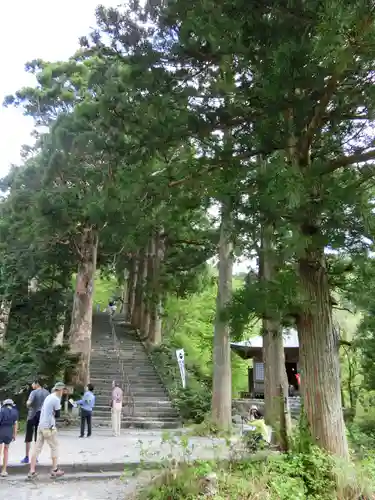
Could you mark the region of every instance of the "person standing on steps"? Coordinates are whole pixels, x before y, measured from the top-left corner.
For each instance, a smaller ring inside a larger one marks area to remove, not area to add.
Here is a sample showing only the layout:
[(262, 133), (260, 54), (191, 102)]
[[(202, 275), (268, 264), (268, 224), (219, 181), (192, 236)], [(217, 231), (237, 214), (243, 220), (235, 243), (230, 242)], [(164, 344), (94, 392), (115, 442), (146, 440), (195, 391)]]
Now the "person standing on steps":
[(113, 381), (112, 386), (111, 414), (113, 435), (117, 437), (120, 436), (121, 430), (122, 407), (123, 403), (123, 392), (119, 385), (116, 381)]
[(80, 438), (84, 438), (85, 427), (85, 423), (87, 423), (87, 437), (90, 437), (92, 433), (92, 414), (95, 403), (94, 387), (92, 384), (88, 384), (86, 392), (84, 394), (82, 399), (75, 403), (80, 407), (81, 413), (81, 419)]
[(113, 316), (115, 313), (117, 308), (116, 303), (114, 299), (113, 299), (109, 301), (109, 305), (108, 307), (109, 313)]
[(47, 396), (43, 404), (41, 411), (36, 444), (33, 450), (30, 462), (30, 470), (28, 476), (29, 480), (37, 476), (36, 468), (37, 458), (39, 457), (45, 442), (49, 445), (51, 452), (52, 468), (50, 477), (55, 478), (63, 476), (65, 472), (58, 468), (58, 442), (56, 426), (56, 417), (58, 417), (61, 409), (61, 399), (65, 384), (61, 382), (57, 382), (53, 388), (51, 394)]
[(46, 398), (49, 394), (48, 390), (42, 387), (39, 380), (35, 380), (32, 385), (32, 391), (29, 396), (26, 405), (28, 410), (25, 439), (26, 453), (24, 459), (20, 462), (24, 464), (29, 464), (29, 456), (31, 443), (32, 441), (37, 442), (37, 431), (39, 423), (41, 410), (44, 402)]
[(10, 398), (3, 401), (3, 405), (0, 409), (0, 457), (2, 449), (3, 462), (0, 477), (7, 477), (8, 475), (7, 471), (9, 448), (10, 443), (16, 439), (17, 431), (17, 424), (19, 417), (18, 412), (14, 406), (14, 402)]

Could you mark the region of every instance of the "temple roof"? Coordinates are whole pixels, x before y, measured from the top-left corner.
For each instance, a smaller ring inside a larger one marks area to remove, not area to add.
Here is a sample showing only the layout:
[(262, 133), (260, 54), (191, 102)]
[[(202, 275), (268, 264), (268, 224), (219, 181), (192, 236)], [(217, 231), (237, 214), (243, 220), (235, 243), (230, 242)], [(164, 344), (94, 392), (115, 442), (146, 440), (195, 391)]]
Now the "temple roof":
[[(263, 345), (263, 336), (258, 336), (244, 341), (238, 342), (234, 342), (230, 344), (232, 350), (245, 359), (250, 358), (258, 354), (262, 351)], [(283, 331), (283, 339), (284, 349), (299, 349), (298, 335), (297, 330), (290, 328)]]

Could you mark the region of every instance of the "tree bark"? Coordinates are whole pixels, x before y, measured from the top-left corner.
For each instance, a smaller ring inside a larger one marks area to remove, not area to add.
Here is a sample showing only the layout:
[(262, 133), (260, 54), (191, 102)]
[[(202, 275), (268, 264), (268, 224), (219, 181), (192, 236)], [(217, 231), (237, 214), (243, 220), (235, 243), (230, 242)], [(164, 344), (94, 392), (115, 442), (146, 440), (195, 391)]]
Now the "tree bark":
[(6, 336), (9, 320), (11, 308), (11, 302), (5, 300), (1, 302), (0, 307), (0, 347), (4, 347), (6, 339)]
[(150, 319), (150, 326), (148, 338), (150, 344), (157, 345), (162, 342), (162, 319), (161, 282), (160, 284), (161, 276), (161, 269), (165, 254), (165, 244), (161, 235), (163, 231), (160, 231), (154, 238), (152, 264), (152, 295), (150, 305), (151, 314)]
[(54, 346), (62, 346), (64, 341), (64, 324), (62, 324), (59, 329), (55, 338), (54, 342)]
[(150, 270), (150, 266), (150, 252), (151, 242), (145, 247), (144, 256), (144, 263), (142, 281), (142, 295), (140, 317), (140, 329), (142, 336), (142, 338), (147, 339), (150, 325), (149, 300), (150, 286), (151, 275), (150, 277), (150, 271), (152, 272), (152, 266)]
[(154, 235), (151, 235), (148, 248), (147, 269), (147, 279), (145, 296), (143, 314), (143, 336), (145, 340), (149, 340), (149, 336), (151, 331), (152, 325), (152, 321), (151, 317), (152, 311), (153, 297), (152, 288), (153, 284), (154, 266), (155, 242)]
[(80, 260), (78, 268), (72, 314), (72, 318), (69, 335), (70, 351), (75, 354), (79, 354), (79, 360), (77, 364), (74, 382), (75, 386), (85, 386), (89, 382), (90, 376), (89, 369), (91, 350), (92, 317), (93, 311), (93, 288), (97, 257), (98, 238), (96, 233), (92, 230), (86, 230), (82, 236), (80, 247)]
[(133, 326), (137, 329), (141, 328), (142, 313), (143, 291), (144, 284), (143, 281), (146, 263), (144, 254), (144, 250), (140, 252), (139, 256), (137, 272), (134, 309), (132, 321)]
[(216, 315), (214, 331), (213, 352), (213, 382), (212, 405), (212, 422), (222, 429), (229, 429), (231, 425), (232, 390), (231, 383), (230, 331), (228, 321), (222, 317), (223, 311), (232, 298), (233, 243), (232, 241), (231, 208), (230, 203), (223, 202), (221, 206), (221, 219), (219, 249), (219, 261), (218, 265), (219, 271), (216, 307)]
[(126, 313), (128, 301), (128, 291), (129, 293), (128, 286), (128, 280), (129, 272), (127, 268), (125, 268), (124, 270), (123, 277), (124, 275), (123, 282), (122, 293), (121, 300), (122, 298), (121, 307), (119, 313), (125, 315), (126, 318)]
[(275, 430), (277, 437), (282, 449), (285, 451), (289, 448), (289, 440), (291, 429), (291, 420), (288, 405), (288, 381), (286, 373), (284, 351), (282, 334), (279, 322), (266, 319), (263, 320), (263, 348), (264, 370), (264, 389), (265, 411), (265, 422)]
[(331, 301), (325, 258), (323, 249), (315, 249), (311, 247), (307, 247), (303, 256), (299, 260), (298, 267), (304, 302), (298, 321), (301, 373), (301, 388), (304, 400), (304, 408), (312, 437), (319, 446), (331, 453), (344, 458), (348, 459), (348, 446), (343, 417), (341, 395), (339, 353), (339, 339), (333, 328)]
[(129, 273), (128, 278), (128, 300), (127, 305), (126, 318), (129, 323), (133, 323), (133, 318), (135, 302), (135, 298), (137, 282), (138, 270), (138, 261), (137, 257), (132, 257), (130, 265)]
[[(279, 315), (272, 310), (266, 310), (262, 321), (263, 333), (264, 388), (265, 412), (265, 422), (275, 430), (281, 446), (283, 450), (287, 450), (291, 429), (291, 419), (288, 404), (288, 381), (285, 364), (285, 356), (281, 324)], [(276, 256), (272, 246), (273, 234), (273, 230), (272, 226), (264, 224), (261, 230), (261, 245), (259, 263), (259, 268), (260, 280), (266, 289), (269, 282), (274, 279), (275, 267), (275, 260)], [(270, 297), (267, 303), (272, 305), (272, 298)]]

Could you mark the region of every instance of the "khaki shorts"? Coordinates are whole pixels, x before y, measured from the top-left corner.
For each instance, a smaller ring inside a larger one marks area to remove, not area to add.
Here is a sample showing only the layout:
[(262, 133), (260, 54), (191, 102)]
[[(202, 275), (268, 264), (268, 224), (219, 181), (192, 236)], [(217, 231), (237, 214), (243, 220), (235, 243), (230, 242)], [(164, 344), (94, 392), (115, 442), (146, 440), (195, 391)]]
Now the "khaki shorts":
[(57, 432), (54, 428), (53, 430), (49, 429), (43, 429), (39, 428), (38, 433), (37, 440), (35, 444), (34, 454), (38, 457), (40, 454), (45, 443), (47, 443), (50, 448), (51, 452), (51, 458), (58, 458), (58, 445)]

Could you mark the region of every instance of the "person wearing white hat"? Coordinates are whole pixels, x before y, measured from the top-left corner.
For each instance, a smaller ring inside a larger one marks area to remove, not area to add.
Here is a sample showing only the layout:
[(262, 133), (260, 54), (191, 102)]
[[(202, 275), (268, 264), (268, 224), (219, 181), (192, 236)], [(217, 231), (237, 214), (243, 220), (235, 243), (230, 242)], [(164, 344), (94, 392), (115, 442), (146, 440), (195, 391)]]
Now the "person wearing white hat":
[(51, 394), (46, 397), (42, 406), (38, 430), (38, 434), (36, 444), (33, 451), (30, 463), (30, 470), (28, 476), (29, 480), (37, 476), (36, 471), (36, 467), (37, 459), (42, 450), (45, 442), (50, 446), (52, 464), (51, 477), (55, 478), (63, 476), (64, 472), (58, 467), (58, 443), (55, 416), (61, 409), (61, 399), (65, 384), (61, 382), (57, 382), (53, 388)]
[(0, 447), (2, 450), (3, 459), (2, 470), (0, 474), (1, 477), (5, 477), (8, 475), (7, 471), (9, 448), (10, 443), (15, 440), (17, 433), (17, 424), (19, 417), (18, 411), (16, 409), (13, 400), (9, 399), (5, 399), (0, 410)]

